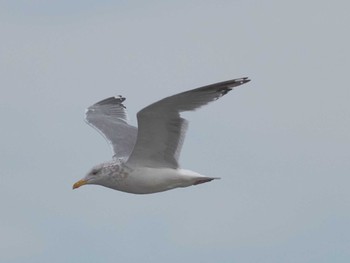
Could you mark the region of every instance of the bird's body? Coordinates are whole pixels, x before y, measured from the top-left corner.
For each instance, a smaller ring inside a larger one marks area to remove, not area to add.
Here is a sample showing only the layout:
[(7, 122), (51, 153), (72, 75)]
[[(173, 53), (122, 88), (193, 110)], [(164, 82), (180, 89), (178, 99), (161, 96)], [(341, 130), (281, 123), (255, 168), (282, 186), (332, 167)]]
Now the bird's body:
[(115, 160), (111, 160), (111, 161), (100, 164), (96, 166), (92, 169), (92, 172), (99, 171), (100, 175), (103, 179), (99, 184), (112, 189), (135, 194), (147, 194), (160, 192), (180, 187), (185, 187), (210, 181), (214, 179), (220, 179), (218, 178), (204, 176), (192, 171), (184, 169), (160, 168), (145, 167), (139, 166), (133, 167)]
[(131, 168), (125, 165), (113, 164), (114, 173), (110, 175), (103, 186), (125, 192), (139, 194), (146, 194), (159, 192), (168, 190), (179, 187), (186, 187), (198, 183), (214, 179), (206, 177), (192, 171), (183, 169), (159, 168), (141, 167)]
[(74, 184), (73, 189), (86, 184), (95, 184), (125, 192), (137, 194), (146, 194), (160, 192), (180, 187), (185, 187), (211, 181), (219, 177), (208, 177), (192, 171), (179, 168), (178, 160), (188, 123), (180, 116), (180, 112), (194, 110), (212, 101), (216, 100), (230, 91), (234, 87), (248, 82), (248, 78), (242, 78), (214, 84), (175, 95), (156, 102), (143, 109), (137, 114), (139, 127), (133, 127), (127, 123), (125, 107), (122, 103), (125, 99), (121, 96), (117, 98), (113, 97), (103, 100), (89, 107), (86, 112), (86, 121), (104, 136), (113, 148), (114, 155), (113, 160), (97, 165), (89, 172), (85, 178)]

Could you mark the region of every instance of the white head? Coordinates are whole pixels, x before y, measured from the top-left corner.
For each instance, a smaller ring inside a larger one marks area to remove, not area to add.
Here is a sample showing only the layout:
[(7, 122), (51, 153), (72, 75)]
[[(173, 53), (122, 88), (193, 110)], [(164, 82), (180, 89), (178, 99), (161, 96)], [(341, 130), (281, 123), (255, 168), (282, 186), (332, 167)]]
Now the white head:
[(115, 164), (107, 163), (103, 163), (93, 167), (87, 174), (84, 178), (80, 180), (73, 185), (73, 189), (79, 188), (80, 186), (88, 184), (105, 185), (109, 180), (109, 179), (114, 173), (119, 171), (119, 165)]

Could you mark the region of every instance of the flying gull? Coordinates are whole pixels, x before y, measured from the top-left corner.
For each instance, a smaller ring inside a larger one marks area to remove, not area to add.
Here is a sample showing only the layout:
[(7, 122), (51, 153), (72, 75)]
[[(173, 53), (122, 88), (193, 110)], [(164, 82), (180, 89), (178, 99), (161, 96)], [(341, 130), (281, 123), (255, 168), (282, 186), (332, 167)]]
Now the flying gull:
[(180, 112), (192, 111), (220, 98), (235, 87), (251, 81), (245, 77), (209, 85), (167, 97), (144, 108), (137, 113), (138, 128), (128, 124), (126, 110), (122, 102), (126, 99), (122, 96), (107, 98), (87, 108), (85, 120), (91, 126), (101, 133), (108, 142), (112, 148), (114, 155), (112, 160), (95, 166), (85, 177), (73, 185), (73, 189), (89, 184), (95, 184), (121, 191), (136, 194), (147, 194), (160, 192), (180, 187), (186, 187), (208, 182), (220, 178), (205, 176), (193, 171), (180, 168), (178, 161), (188, 124), (187, 120), (180, 116)]

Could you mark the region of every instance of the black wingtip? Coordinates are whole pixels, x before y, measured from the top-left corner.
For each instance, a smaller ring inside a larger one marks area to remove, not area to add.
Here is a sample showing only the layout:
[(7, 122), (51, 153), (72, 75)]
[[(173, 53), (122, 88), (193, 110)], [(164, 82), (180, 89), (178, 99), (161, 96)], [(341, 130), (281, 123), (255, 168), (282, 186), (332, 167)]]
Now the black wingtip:
[(248, 78), (250, 77), (244, 77), (240, 79), (237, 79), (237, 83), (238, 81), (241, 85), (242, 84), (252, 81)]
[(236, 87), (242, 85), (251, 81), (248, 77), (241, 77), (243, 78), (239, 78), (223, 82), (216, 84), (223, 86), (225, 91), (226, 91), (223, 95), (230, 91)]
[(114, 104), (121, 104), (124, 100), (125, 102), (125, 97), (124, 97), (120, 95), (116, 97), (110, 97), (102, 100), (94, 104), (93, 106), (101, 105)]

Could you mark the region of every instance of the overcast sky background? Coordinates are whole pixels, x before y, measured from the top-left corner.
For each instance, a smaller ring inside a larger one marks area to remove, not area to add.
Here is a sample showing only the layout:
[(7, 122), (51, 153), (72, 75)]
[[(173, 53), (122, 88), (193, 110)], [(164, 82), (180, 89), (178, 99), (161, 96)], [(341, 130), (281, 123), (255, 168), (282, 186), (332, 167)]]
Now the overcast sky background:
[[(350, 122), (349, 83), (350, 57), (349, 16), (350, 4), (346, 1), (70, 1), (19, 1), (0, 1), (0, 90), (0, 168), (0, 262), (18, 263), (57, 262), (264, 262), (350, 262), (350, 199), (349, 188)], [(188, 188), (150, 195), (132, 195), (97, 186), (88, 186), (72, 191), (72, 184), (84, 176), (93, 165), (111, 158), (111, 152), (103, 138), (83, 121), (84, 109), (99, 100), (119, 94), (125, 96), (131, 122), (136, 124), (135, 114), (143, 107), (166, 96), (212, 83), (245, 76), (252, 78), (250, 83), (236, 89), (218, 101), (193, 113), (185, 114), (190, 123), (181, 158), (182, 167), (210, 176), (221, 176), (222, 180)]]

